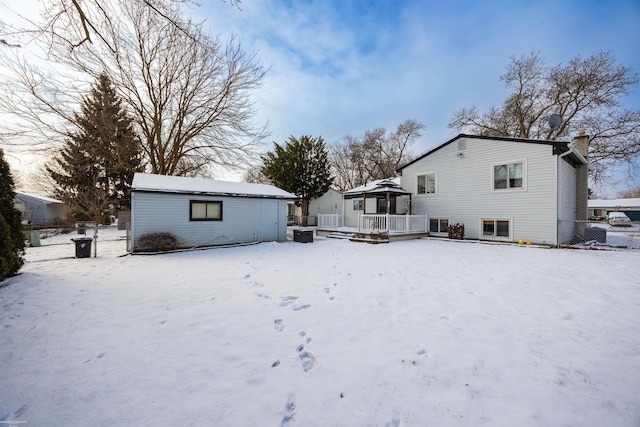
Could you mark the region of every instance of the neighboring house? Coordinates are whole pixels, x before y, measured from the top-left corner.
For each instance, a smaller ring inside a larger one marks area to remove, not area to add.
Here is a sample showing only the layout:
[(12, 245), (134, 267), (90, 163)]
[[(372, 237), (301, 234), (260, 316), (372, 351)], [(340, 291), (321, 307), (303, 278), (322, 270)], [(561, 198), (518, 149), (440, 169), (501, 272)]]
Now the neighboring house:
[(131, 222), (131, 247), (136, 251), (136, 243), (143, 234), (158, 232), (170, 232), (179, 237), (182, 247), (191, 247), (269, 241), (287, 241), (286, 218), (286, 205), (288, 201), (295, 199), (295, 195), (271, 185), (220, 181), (205, 179), (135, 173), (132, 185)]
[(465, 225), (465, 238), (513, 242), (521, 240), (541, 244), (556, 245), (571, 241), (580, 231), (579, 221), (587, 220), (587, 163), (588, 137), (582, 134), (571, 143), (565, 142), (479, 136), (461, 134), (400, 168), (402, 187), (413, 192), (411, 214), (428, 215), (428, 231), (434, 236), (446, 236), (447, 226), (459, 223)]
[(386, 179), (376, 180), (364, 185), (354, 188), (343, 193), (344, 205), (344, 226), (348, 227), (357, 226), (359, 216), (367, 214), (382, 214), (401, 215), (410, 213), (411, 197), (411, 192), (400, 187), (400, 177)]
[(68, 206), (62, 201), (42, 196), (16, 191), (16, 196), (17, 202), (14, 200), (16, 207), (23, 212), (23, 219), (33, 225), (45, 225), (67, 220), (68, 216)]
[(608, 200), (602, 199), (592, 199), (588, 200), (589, 217), (606, 217), (608, 213), (616, 211), (624, 212), (632, 221), (640, 221), (640, 198), (629, 198), (627, 199), (612, 199)]
[[(335, 213), (342, 214), (343, 212), (343, 201), (341, 193), (333, 189), (329, 189), (325, 194), (318, 198), (311, 200), (309, 204), (309, 220), (308, 225), (315, 225), (317, 215), (326, 213), (335, 214)], [(296, 223), (297, 223), (302, 214), (302, 210), (300, 206), (296, 206), (294, 202), (289, 202), (287, 209), (287, 214), (289, 219)]]

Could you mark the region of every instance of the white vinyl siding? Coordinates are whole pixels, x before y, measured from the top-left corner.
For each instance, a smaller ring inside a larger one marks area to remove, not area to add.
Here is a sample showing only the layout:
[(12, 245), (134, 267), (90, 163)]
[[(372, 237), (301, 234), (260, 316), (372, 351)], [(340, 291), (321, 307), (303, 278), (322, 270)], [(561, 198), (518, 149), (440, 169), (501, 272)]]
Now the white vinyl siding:
[(559, 243), (563, 243), (567, 242), (574, 237), (575, 232), (576, 206), (576, 177), (575, 168), (571, 165), (564, 161), (560, 160), (560, 178), (559, 201)]
[[(478, 139), (467, 137), (463, 151), (459, 151), (456, 141), (441, 148), (402, 170), (402, 188), (417, 188), (417, 177), (437, 170), (437, 197), (414, 197), (412, 201), (412, 214), (441, 218), (450, 217), (450, 224), (460, 223), (465, 225), (465, 238), (481, 239), (481, 219), (511, 218), (511, 240), (516, 241), (521, 237), (536, 243), (555, 244), (557, 239), (556, 224), (557, 220), (556, 211), (557, 196), (556, 167), (557, 156), (553, 156), (553, 148), (550, 144)], [(523, 174), (524, 188), (512, 191), (493, 191), (493, 165), (514, 163), (524, 161)]]

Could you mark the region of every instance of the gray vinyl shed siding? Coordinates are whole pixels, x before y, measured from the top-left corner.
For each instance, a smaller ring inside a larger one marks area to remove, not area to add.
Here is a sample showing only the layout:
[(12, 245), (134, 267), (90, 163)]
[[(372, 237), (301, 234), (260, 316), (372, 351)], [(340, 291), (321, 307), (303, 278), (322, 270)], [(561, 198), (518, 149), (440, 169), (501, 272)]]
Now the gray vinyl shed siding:
[[(132, 196), (132, 235), (135, 251), (135, 243), (143, 234), (157, 232), (170, 232), (177, 235), (181, 240), (181, 246), (188, 247), (245, 243), (263, 240), (261, 219), (263, 202), (273, 202), (274, 199), (239, 197), (181, 194), (169, 193), (139, 192), (133, 191)], [(223, 201), (223, 221), (190, 221), (190, 200), (199, 201)], [(278, 240), (286, 240), (286, 200), (275, 200), (278, 204), (279, 218), (285, 219), (278, 222)]]
[[(556, 178), (557, 156), (553, 155), (553, 146), (546, 144), (478, 139), (466, 137), (452, 142), (402, 170), (402, 187), (414, 193), (412, 201), (412, 213), (431, 217), (450, 218), (451, 224), (460, 223), (465, 224), (465, 237), (481, 240), (481, 219), (509, 219), (511, 227), (510, 241), (522, 239), (545, 244), (557, 244), (557, 183)], [(522, 190), (505, 190), (493, 191), (492, 175), (493, 165), (519, 161), (525, 162), (524, 178), (526, 188)], [(436, 195), (417, 195), (417, 176), (436, 171)], [(465, 138), (466, 148), (458, 151), (458, 142)]]

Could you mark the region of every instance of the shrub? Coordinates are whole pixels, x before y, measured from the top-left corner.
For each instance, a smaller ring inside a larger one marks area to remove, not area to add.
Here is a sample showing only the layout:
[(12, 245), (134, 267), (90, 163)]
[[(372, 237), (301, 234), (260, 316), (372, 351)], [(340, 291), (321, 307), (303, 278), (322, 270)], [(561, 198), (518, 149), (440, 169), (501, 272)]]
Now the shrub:
[(166, 232), (157, 232), (144, 234), (138, 239), (135, 249), (136, 251), (159, 252), (175, 250), (179, 247), (179, 239), (175, 234)]

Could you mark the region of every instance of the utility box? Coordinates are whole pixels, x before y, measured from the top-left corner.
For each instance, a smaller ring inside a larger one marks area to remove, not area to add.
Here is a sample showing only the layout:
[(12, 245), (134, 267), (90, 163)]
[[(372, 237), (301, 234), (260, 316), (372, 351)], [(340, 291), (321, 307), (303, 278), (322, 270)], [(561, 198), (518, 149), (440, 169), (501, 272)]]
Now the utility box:
[(606, 243), (607, 238), (606, 237), (607, 232), (606, 229), (598, 227), (590, 227), (585, 230), (584, 238), (585, 242), (595, 241), (599, 243)]
[(313, 242), (313, 231), (311, 230), (294, 230), (293, 234), (294, 238), (294, 241), (297, 242), (306, 243)]
[(75, 244), (75, 258), (91, 258), (91, 246), (92, 238), (88, 237), (83, 238), (79, 238), (71, 239)]

